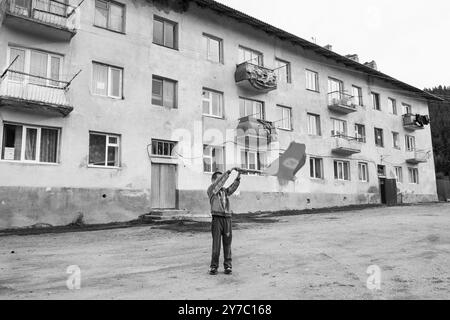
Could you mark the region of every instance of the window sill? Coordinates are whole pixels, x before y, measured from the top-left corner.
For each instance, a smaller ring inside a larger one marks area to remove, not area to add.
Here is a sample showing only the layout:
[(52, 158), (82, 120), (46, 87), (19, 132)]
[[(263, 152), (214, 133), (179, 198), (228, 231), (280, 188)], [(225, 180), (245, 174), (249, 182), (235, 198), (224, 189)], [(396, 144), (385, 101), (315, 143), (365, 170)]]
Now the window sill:
[(277, 130), (279, 130), (287, 132), (293, 132), (294, 131), (293, 128), (288, 129), (284, 128), (276, 127)]
[(115, 30), (105, 27), (104, 27), (94, 24), (93, 26), (97, 28), (113, 32), (119, 34), (125, 35), (127, 34), (123, 31), (119, 31)]
[(120, 170), (123, 168), (121, 167), (112, 167), (102, 166), (88, 165), (87, 168), (96, 169), (107, 169), (116, 170)]
[(28, 161), (10, 160), (6, 160), (2, 159), (1, 161), (0, 159), (0, 163), (8, 163), (22, 165), (32, 165), (37, 166), (35, 165), (44, 166), (58, 166), (61, 164), (59, 163), (55, 163), (37, 162)]
[(179, 51), (179, 48), (178, 47), (174, 48), (167, 46), (165, 46), (165, 45), (154, 42), (152, 42), (153, 44), (158, 46), (161, 47), (169, 49), (176, 51)]
[(307, 88), (306, 90), (310, 92), (316, 93), (320, 93), (321, 92), (317, 90), (309, 89)]
[(126, 99), (122, 96), (123, 97), (118, 97), (108, 96), (92, 93), (93, 96), (102, 98), (106, 98), (121, 101), (119, 100), (124, 100)]
[(172, 108), (174, 107), (168, 107), (160, 105), (157, 105), (152, 103), (151, 106), (157, 108), (159, 108), (167, 110), (177, 110), (179, 109), (178, 107)]
[(203, 117), (216, 119), (221, 120), (225, 120), (225, 117), (221, 116), (223, 117), (211, 115), (206, 114), (202, 114)]

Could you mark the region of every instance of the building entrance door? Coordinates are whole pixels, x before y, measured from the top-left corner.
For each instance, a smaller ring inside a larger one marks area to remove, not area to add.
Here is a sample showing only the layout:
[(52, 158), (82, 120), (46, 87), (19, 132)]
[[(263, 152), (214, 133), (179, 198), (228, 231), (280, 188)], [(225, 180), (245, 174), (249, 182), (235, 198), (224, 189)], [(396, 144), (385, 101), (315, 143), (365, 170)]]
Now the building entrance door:
[(159, 164), (153, 163), (152, 166), (151, 187), (152, 203), (152, 209), (176, 209), (177, 205), (176, 178), (177, 180), (177, 166), (170, 164)]

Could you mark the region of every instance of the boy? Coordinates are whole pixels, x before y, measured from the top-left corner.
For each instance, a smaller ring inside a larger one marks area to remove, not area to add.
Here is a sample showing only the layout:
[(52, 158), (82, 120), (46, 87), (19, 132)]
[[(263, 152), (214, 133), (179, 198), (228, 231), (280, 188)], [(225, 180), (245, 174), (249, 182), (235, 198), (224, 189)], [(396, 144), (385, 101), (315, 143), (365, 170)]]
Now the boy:
[[(232, 240), (232, 215), (229, 206), (229, 197), (236, 191), (240, 184), (240, 178), (241, 172), (239, 168), (234, 168), (225, 173), (219, 172), (215, 172), (212, 177), (212, 183), (207, 192), (210, 201), (212, 218), (212, 225), (211, 229), (212, 233), (212, 258), (209, 273), (212, 275), (217, 275), (218, 271), (221, 245), (221, 239), (223, 243), (224, 257), (224, 264), (225, 274), (232, 274), (231, 244)], [(233, 170), (237, 172), (238, 174), (233, 184), (226, 188), (223, 187)]]

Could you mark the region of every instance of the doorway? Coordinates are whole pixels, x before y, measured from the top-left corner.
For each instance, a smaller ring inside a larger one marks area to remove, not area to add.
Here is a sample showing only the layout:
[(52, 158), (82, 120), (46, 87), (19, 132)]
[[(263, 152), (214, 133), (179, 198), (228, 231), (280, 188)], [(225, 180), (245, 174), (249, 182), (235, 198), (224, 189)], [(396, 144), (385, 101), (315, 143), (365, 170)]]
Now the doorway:
[(162, 164), (152, 163), (151, 183), (151, 187), (152, 209), (177, 209), (177, 183), (177, 166), (170, 164)]

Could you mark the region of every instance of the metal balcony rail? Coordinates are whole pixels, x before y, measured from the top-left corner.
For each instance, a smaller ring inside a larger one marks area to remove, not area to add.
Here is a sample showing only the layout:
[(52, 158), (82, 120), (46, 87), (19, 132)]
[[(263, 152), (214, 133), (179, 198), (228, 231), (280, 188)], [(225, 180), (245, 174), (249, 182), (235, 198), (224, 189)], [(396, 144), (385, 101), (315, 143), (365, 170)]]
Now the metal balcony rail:
[(414, 162), (419, 163), (426, 162), (430, 159), (431, 155), (429, 154), (432, 152), (425, 150), (411, 150), (413, 151), (409, 151), (410, 158), (409, 156), (408, 162)]
[(70, 82), (63, 81), (30, 74), (19, 71), (10, 70), (6, 70), (2, 75), (0, 79), (0, 98), (11, 98), (28, 102), (34, 102), (44, 104), (63, 106), (71, 106), (66, 93), (70, 84)]
[(341, 91), (334, 91), (328, 93), (328, 99), (329, 105), (338, 105), (345, 106), (351, 108), (356, 109), (356, 106), (353, 99), (355, 97), (353, 96)]
[(425, 126), (430, 124), (430, 121), (429, 116), (420, 115), (412, 114), (404, 114), (403, 117), (403, 125), (407, 127), (411, 127), (422, 128)]
[(349, 141), (361, 142), (365, 142), (365, 138), (363, 137), (357, 137), (345, 135), (345, 134), (333, 131), (331, 137), (334, 138), (338, 138), (343, 139)]
[(235, 80), (238, 84), (243, 81), (248, 81), (253, 88), (260, 91), (269, 91), (277, 89), (277, 83), (278, 83), (276, 71), (265, 67), (248, 62), (245, 62), (237, 65), (235, 76)]
[(61, 27), (68, 28), (68, 21), (75, 12), (75, 7), (61, 1), (53, 0), (7, 0), (8, 4), (7, 7), (9, 12), (13, 14), (33, 19), (45, 23)]

